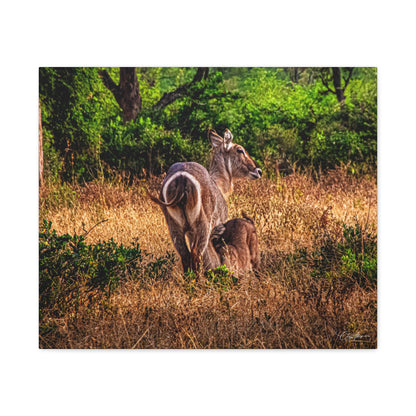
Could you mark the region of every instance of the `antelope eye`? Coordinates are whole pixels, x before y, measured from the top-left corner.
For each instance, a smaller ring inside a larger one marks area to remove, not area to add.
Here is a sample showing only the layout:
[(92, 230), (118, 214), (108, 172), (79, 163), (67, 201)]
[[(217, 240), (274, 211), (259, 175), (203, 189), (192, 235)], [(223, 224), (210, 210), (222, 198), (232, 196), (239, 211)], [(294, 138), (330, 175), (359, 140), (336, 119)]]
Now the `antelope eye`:
[(237, 147), (237, 152), (240, 153), (244, 154), (245, 153), (243, 148), (239, 147), (238, 149)]

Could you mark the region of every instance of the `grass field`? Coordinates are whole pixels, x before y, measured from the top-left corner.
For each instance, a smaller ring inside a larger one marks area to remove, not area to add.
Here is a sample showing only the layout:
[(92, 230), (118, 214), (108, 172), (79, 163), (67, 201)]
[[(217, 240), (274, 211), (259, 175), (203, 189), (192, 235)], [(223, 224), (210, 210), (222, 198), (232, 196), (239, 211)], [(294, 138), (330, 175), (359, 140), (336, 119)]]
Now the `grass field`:
[[(177, 253), (172, 261), (173, 247), (164, 218), (159, 207), (151, 203), (146, 195), (147, 188), (157, 194), (163, 178), (159, 177), (146, 181), (135, 180), (128, 187), (122, 177), (109, 183), (90, 183), (83, 186), (49, 186), (41, 190), (39, 208), (40, 230), (44, 218), (51, 222), (58, 235), (85, 235), (85, 242), (92, 245), (113, 239), (115, 244), (129, 247), (138, 242), (141, 250), (147, 252), (140, 269), (130, 272), (128, 268), (120, 275), (115, 289), (110, 291), (105, 287), (91, 289), (75, 283), (62, 294), (58, 293), (65, 284), (63, 276), (57, 276), (53, 288), (65, 306), (57, 308), (56, 297), (40, 305), (40, 348), (375, 348), (377, 344), (377, 187), (374, 177), (348, 175), (346, 168), (338, 168), (314, 180), (312, 175), (298, 173), (282, 178), (237, 182), (228, 203), (230, 218), (240, 216), (242, 211), (253, 217), (257, 228), (261, 258), (259, 280), (251, 274), (234, 282), (227, 273), (217, 281), (203, 278), (195, 281), (191, 275), (183, 275)], [(86, 271), (82, 279), (90, 279)], [(44, 273), (54, 273), (46, 267)], [(158, 259), (164, 259), (157, 268)]]

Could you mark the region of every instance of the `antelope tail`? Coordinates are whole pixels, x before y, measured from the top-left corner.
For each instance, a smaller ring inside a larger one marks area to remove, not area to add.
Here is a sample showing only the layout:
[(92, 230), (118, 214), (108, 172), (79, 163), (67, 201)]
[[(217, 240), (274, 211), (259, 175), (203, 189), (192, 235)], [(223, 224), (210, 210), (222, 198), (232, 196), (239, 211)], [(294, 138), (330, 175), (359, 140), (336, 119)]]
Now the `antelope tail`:
[(243, 210), (241, 214), (242, 216), (242, 217), (250, 222), (254, 225), (254, 222), (252, 218), (247, 215)]
[(147, 191), (147, 194), (150, 199), (155, 203), (162, 206), (169, 207), (178, 205), (184, 197), (184, 193), (177, 192), (173, 200), (168, 203), (167, 203), (152, 195), (151, 195), (149, 191)]
[[(149, 191), (147, 191), (147, 193), (150, 199), (154, 202), (161, 206), (168, 207), (175, 206), (179, 205), (182, 200), (182, 203), (186, 201), (187, 192), (186, 191), (186, 180), (185, 180), (181, 177), (180, 177), (175, 180), (174, 188), (175, 186), (175, 194), (172, 199), (168, 202), (163, 201), (157, 197), (151, 195)], [(184, 199), (185, 197), (185, 201), (183, 201)]]

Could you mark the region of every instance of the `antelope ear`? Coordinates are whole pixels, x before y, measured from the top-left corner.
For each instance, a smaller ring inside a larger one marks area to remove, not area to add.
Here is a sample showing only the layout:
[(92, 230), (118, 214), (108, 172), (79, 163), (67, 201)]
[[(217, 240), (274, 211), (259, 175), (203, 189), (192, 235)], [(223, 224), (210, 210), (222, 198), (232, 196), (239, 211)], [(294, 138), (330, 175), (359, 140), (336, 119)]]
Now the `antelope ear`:
[(208, 132), (208, 137), (213, 147), (216, 148), (222, 145), (223, 143), (223, 138), (217, 134), (215, 130), (211, 129)]
[(226, 129), (224, 133), (224, 146), (227, 151), (229, 151), (230, 150), (233, 138), (233, 136), (230, 130), (228, 129)]
[(211, 235), (211, 239), (217, 239), (221, 238), (224, 233), (226, 229), (227, 228), (223, 225), (225, 224), (218, 224), (213, 230)]

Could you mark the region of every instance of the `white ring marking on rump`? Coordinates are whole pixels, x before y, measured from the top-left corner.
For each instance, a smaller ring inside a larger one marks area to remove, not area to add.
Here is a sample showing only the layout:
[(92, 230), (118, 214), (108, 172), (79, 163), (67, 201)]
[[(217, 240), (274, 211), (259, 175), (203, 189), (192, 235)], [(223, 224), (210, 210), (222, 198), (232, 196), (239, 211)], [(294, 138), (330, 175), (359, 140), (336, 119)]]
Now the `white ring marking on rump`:
[[(168, 203), (167, 198), (167, 190), (172, 181), (180, 175), (184, 176), (190, 180), (194, 186), (197, 194), (197, 204), (191, 209), (187, 210), (186, 214), (191, 226), (199, 216), (201, 209), (201, 189), (200, 184), (196, 178), (192, 175), (187, 172), (181, 171), (174, 174), (168, 179), (163, 187), (163, 191), (162, 192), (165, 202)], [(181, 210), (176, 207), (166, 207), (169, 213), (176, 223), (183, 227), (185, 224), (185, 219)]]

